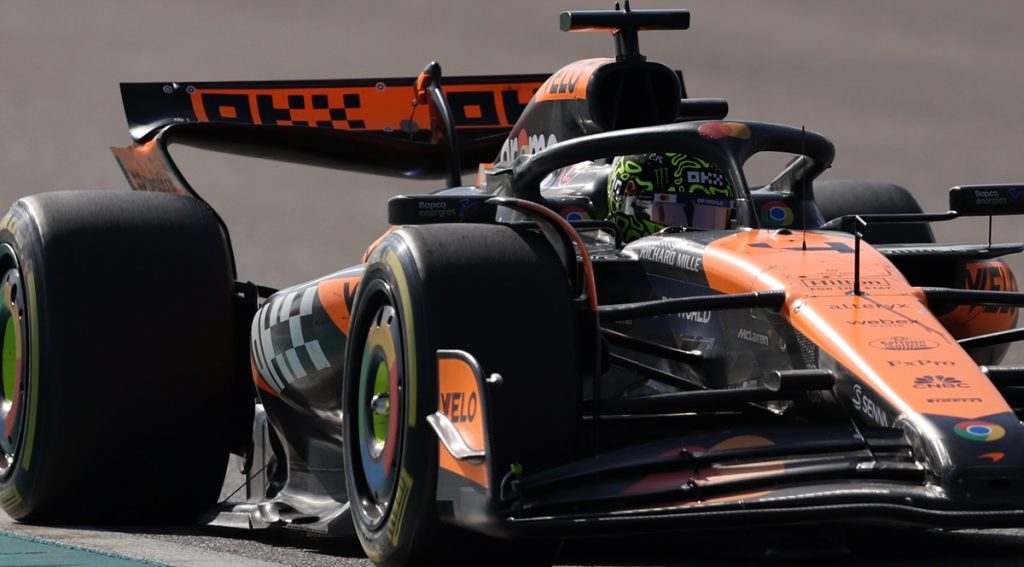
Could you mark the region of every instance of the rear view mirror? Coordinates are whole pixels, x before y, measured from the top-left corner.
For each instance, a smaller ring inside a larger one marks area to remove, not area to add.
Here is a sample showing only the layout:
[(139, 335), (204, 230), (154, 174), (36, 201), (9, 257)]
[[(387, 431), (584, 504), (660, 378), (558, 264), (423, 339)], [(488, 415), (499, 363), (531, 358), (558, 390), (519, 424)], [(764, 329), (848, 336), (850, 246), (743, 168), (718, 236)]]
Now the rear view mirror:
[(1024, 214), (1024, 184), (994, 184), (992, 185), (965, 185), (951, 188), (949, 194), (949, 208), (956, 211), (962, 216), (978, 216)]

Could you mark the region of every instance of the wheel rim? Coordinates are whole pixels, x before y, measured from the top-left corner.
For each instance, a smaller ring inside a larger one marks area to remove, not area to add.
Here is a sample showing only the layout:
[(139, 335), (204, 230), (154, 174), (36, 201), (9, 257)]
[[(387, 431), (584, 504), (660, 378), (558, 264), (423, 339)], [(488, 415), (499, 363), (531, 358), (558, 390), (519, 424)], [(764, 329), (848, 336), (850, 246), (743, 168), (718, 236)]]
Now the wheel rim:
[(2, 361), (0, 365), (0, 447), (0, 478), (6, 477), (12, 469), (23, 434), (25, 421), (26, 376), (24, 355), (26, 351), (27, 321), (25, 306), (25, 292), (17, 262), (12, 249), (7, 244), (0, 246), (0, 310), (0, 345), (2, 349)]
[(358, 384), (356, 421), (359, 446), (359, 481), (364, 493), (359, 496), (363, 512), (371, 528), (379, 526), (386, 518), (394, 495), (400, 462), (398, 456), (401, 442), (400, 425), (404, 369), (401, 354), (401, 331), (396, 310), (386, 302), (378, 308), (371, 321), (363, 350)]

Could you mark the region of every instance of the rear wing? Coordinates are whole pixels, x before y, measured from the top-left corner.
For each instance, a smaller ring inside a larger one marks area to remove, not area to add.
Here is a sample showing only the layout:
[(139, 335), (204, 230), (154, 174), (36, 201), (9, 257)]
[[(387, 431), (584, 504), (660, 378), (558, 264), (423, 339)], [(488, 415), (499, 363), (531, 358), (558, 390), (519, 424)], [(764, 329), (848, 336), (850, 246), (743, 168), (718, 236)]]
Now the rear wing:
[[(503, 75), (468, 77), (445, 77), (441, 86), (440, 66), (431, 63), (420, 77), (360, 80), (180, 83), (125, 83), (120, 86), (133, 145), (112, 150), (133, 189), (195, 195), (170, 158), (166, 147), (174, 143), (246, 155), (408, 177), (439, 177), (492, 160), (529, 101), (548, 75)], [(450, 163), (451, 150), (456, 149), (458, 163)], [(446, 124), (446, 115), (454, 124)]]

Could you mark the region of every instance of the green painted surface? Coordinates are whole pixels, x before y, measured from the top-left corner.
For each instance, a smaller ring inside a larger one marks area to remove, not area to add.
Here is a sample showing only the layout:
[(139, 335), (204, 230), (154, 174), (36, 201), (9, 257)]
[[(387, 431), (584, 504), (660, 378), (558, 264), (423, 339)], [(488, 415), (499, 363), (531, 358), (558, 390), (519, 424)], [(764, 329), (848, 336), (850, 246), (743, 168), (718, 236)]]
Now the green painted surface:
[(15, 375), (17, 371), (17, 345), (15, 331), (15, 317), (9, 316), (5, 327), (2, 348), (2, 372), (3, 392), (4, 400), (12, 401), (14, 396), (15, 379)]
[(0, 566), (6, 567), (153, 567), (161, 564), (78, 548), (48, 541), (20, 536), (8, 533), (0, 533)]
[[(378, 365), (374, 385), (373, 391), (375, 395), (384, 394), (389, 394), (389, 375), (385, 360), (381, 360)], [(374, 412), (372, 418), (373, 422), (374, 436), (377, 441), (383, 444), (387, 440), (389, 425), (389, 415), (381, 415)]]

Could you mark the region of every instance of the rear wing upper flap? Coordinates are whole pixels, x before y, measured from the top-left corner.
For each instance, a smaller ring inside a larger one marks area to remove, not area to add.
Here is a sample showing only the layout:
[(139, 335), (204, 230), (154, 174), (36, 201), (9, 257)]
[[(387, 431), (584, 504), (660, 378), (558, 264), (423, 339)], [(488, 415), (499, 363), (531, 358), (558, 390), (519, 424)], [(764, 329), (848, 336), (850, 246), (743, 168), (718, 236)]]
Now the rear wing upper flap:
[[(448, 156), (444, 142), (444, 130), (428, 103), (417, 103), (417, 77), (363, 80), (166, 83), (122, 83), (121, 91), (133, 145), (113, 150), (133, 189), (194, 193), (170, 159), (166, 146), (175, 142), (220, 151), (393, 175), (436, 177), (444, 174)], [(520, 115), (548, 74), (445, 77), (442, 86), (459, 140), (458, 161), (465, 170), (492, 159)]]
[[(159, 83), (122, 83), (121, 90), (131, 135), (136, 142), (144, 142), (166, 126), (182, 123), (308, 127), (383, 135), (405, 140), (428, 141), (433, 130), (428, 105), (417, 104), (416, 77), (383, 79), (310, 81)], [(460, 138), (472, 139), (474, 132), (494, 132), (511, 129), (534, 93), (549, 75), (536, 74), (465, 77), (445, 77), (442, 87), (452, 111)]]

